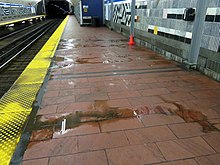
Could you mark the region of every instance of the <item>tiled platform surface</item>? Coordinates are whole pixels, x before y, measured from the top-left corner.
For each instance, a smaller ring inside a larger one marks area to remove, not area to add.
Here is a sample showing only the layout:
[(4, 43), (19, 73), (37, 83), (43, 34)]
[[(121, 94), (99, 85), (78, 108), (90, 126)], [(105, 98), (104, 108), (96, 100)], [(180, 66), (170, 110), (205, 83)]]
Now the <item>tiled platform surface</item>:
[[(131, 47), (127, 46), (127, 39), (120, 35), (105, 28), (80, 27), (74, 17), (70, 17), (62, 39), (59, 45), (51, 72), (50, 79), (47, 86), (41, 107), (38, 112), (37, 121), (30, 142), (23, 158), (23, 165), (71, 164), (84, 165), (136, 165), (149, 164), (172, 165), (219, 165), (220, 159), (220, 84), (196, 72), (188, 72), (178, 67), (176, 63), (168, 61), (149, 50), (135, 46)], [(66, 118), (66, 130), (61, 131), (62, 124)]]

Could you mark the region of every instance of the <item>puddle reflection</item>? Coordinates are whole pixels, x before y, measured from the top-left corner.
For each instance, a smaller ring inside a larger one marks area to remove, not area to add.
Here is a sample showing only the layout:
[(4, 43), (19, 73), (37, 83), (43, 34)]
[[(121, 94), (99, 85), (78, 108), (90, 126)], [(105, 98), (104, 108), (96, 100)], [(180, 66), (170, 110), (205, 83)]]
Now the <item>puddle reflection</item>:
[[(48, 115), (38, 116), (37, 119), (34, 130), (31, 137), (31, 143), (30, 147), (38, 142), (49, 140), (54, 138), (58, 138), (63, 136), (67, 136), (66, 134), (76, 129), (81, 126), (102, 121), (108, 121), (104, 123), (106, 124), (116, 122), (120, 120), (125, 120), (128, 118), (132, 118), (136, 117), (142, 123), (142, 118), (146, 115), (159, 114), (172, 116), (170, 115), (177, 115), (187, 122), (196, 122), (201, 125), (203, 129), (202, 131), (206, 133), (212, 131), (219, 131), (215, 126), (208, 122), (207, 117), (199, 111), (191, 110), (185, 108), (181, 105), (176, 103), (166, 103), (166, 105), (148, 106), (141, 106), (137, 108), (125, 108), (113, 107), (109, 106), (107, 100), (97, 100), (89, 106), (87, 111), (76, 111), (73, 113), (68, 113), (57, 115)], [(75, 132), (70, 133), (74, 134)]]
[(128, 40), (119, 39), (113, 40), (108, 40), (92, 39), (85, 40), (79, 39), (61, 39), (58, 46), (58, 50), (68, 50), (76, 48), (91, 47), (117, 47), (124, 48), (129, 47), (126, 45), (128, 44), (124, 42)]
[(68, 57), (56, 56), (54, 58), (54, 62), (55, 62), (53, 66), (52, 65), (51, 69), (62, 68), (71, 68), (74, 64), (73, 63), (73, 59)]

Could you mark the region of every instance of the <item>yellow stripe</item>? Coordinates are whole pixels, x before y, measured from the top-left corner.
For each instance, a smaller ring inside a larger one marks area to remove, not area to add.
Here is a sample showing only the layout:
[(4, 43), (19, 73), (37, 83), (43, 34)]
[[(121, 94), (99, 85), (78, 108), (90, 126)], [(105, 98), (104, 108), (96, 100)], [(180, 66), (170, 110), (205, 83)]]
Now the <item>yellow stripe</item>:
[(14, 23), (21, 22), (27, 20), (33, 19), (36, 18), (45, 17), (45, 15), (40, 15), (36, 16), (30, 17), (18, 19), (10, 21), (9, 20), (4, 22), (0, 23), (0, 26), (9, 25)]
[(154, 26), (154, 34), (157, 35), (158, 33), (158, 26)]
[(10, 163), (11, 158), (20, 139), (22, 128), (26, 120), (32, 109), (32, 105), (36, 98), (38, 92), (41, 87), (51, 62), (51, 59), (54, 55), (60, 39), (64, 30), (66, 24), (68, 20), (69, 16), (67, 16), (50, 38), (27, 67), (16, 81), (11, 88), (3, 97), (0, 101), (0, 165), (6, 165)]

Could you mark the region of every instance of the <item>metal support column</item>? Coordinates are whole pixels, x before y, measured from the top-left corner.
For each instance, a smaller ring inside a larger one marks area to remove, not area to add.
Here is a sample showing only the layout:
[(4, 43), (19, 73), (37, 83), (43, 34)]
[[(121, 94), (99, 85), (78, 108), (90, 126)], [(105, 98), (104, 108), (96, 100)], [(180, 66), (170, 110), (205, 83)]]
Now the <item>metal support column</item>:
[(134, 28), (135, 14), (135, 5), (136, 1), (134, 0), (132, 0), (131, 5), (131, 18), (130, 31), (130, 35), (134, 36)]
[(103, 5), (102, 3), (103, 7), (103, 22), (102, 22), (104, 26), (105, 22), (105, 0), (103, 0)]
[(113, 11), (114, 13), (113, 8), (113, 0), (111, 0), (111, 8), (110, 6), (111, 13), (111, 17), (110, 21), (111, 29), (115, 28), (113, 26)]
[(46, 11), (45, 0), (43, 0), (43, 11), (46, 16)]
[(2, 7), (0, 7), (0, 21), (4, 20), (3, 19), (2, 16), (3, 14)]
[(80, 21), (80, 25), (83, 25), (83, 16), (82, 11), (83, 13), (82, 8), (82, 1), (77, 2), (79, 3), (79, 7)]
[(206, 0), (198, 0), (197, 2), (196, 9), (196, 13), (194, 25), (193, 27), (192, 38), (189, 54), (188, 60), (187, 64), (188, 64), (190, 68), (195, 68), (197, 64), (199, 54), (201, 43), (202, 36), (203, 32), (203, 28), (205, 23), (205, 19), (208, 5), (209, 2)]

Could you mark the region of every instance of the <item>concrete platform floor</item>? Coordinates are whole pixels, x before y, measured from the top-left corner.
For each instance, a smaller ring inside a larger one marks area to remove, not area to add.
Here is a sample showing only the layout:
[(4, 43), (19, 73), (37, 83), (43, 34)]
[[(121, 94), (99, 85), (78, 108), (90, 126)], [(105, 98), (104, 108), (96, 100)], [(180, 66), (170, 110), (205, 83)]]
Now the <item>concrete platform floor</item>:
[(70, 17), (64, 34), (58, 48), (50, 74), (50, 79), (47, 86), (41, 107), (37, 114), (37, 118), (31, 138), (23, 159), (23, 165), (67, 165), (108, 165), (138, 165), (149, 164), (172, 165), (220, 165), (220, 83), (216, 82), (197, 72), (189, 72), (182, 69), (175, 63), (167, 60), (150, 50), (136, 46), (128, 47), (128, 39), (106, 28), (80, 27), (74, 17)]

